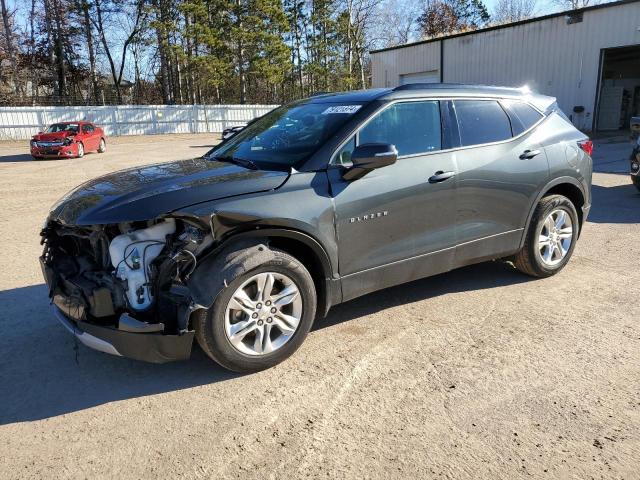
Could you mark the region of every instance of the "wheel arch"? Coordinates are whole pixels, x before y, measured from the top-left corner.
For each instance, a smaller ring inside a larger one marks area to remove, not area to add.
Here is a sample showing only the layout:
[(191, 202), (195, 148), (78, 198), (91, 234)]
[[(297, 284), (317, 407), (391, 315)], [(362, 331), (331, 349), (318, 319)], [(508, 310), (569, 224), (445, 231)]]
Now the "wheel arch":
[[(317, 316), (325, 317), (331, 306), (341, 302), (341, 289), (338, 280), (334, 279), (333, 270), (329, 256), (323, 246), (313, 237), (303, 232), (285, 228), (261, 228), (231, 234), (225, 239), (200, 262), (203, 264), (212, 263), (216, 256), (225, 250), (233, 250), (235, 246), (241, 246), (247, 244), (265, 244), (271, 248), (281, 250), (291, 255), (302, 263), (310, 273), (315, 285), (317, 296)], [(220, 293), (221, 289), (212, 293), (214, 299)]]
[(578, 180), (572, 177), (560, 177), (551, 181), (542, 189), (530, 207), (526, 220), (520, 244), (520, 249), (524, 245), (530, 226), (532, 216), (539, 201), (543, 198), (550, 195), (559, 194), (568, 198), (574, 205), (578, 215), (580, 228), (578, 234), (580, 235), (584, 218), (584, 213), (582, 208), (585, 204), (586, 197), (582, 186)]

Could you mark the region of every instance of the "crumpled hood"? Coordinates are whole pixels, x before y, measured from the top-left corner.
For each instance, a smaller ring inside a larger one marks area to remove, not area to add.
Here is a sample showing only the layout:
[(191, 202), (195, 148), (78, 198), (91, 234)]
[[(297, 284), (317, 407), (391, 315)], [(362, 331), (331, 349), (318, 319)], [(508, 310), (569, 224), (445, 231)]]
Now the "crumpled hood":
[(61, 131), (63, 132), (46, 133), (34, 135), (33, 139), (37, 141), (59, 141), (64, 139), (70, 136), (75, 136), (76, 133), (69, 131)]
[(57, 202), (52, 208), (50, 219), (69, 225), (88, 225), (150, 220), (160, 215), (191, 205), (227, 197), (275, 189), (284, 183), (289, 176), (289, 172), (277, 171), (253, 170), (232, 164), (198, 158), (196, 159), (150, 165), (119, 171), (88, 181), (70, 192)]

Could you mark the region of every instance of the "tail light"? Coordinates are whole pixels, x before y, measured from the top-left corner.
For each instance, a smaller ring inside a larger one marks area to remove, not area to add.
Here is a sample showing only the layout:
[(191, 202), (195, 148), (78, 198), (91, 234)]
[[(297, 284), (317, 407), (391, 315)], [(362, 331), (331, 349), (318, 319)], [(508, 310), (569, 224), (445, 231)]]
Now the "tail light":
[(585, 141), (580, 141), (578, 142), (578, 146), (586, 153), (590, 156), (592, 155), (593, 149), (593, 141), (591, 140), (583, 140)]

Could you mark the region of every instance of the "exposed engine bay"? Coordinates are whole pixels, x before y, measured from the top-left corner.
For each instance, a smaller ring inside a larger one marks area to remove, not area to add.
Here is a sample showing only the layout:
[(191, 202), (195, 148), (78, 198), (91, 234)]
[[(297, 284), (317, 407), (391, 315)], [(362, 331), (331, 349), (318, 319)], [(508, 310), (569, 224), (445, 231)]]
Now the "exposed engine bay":
[(44, 250), (41, 260), (44, 275), (49, 286), (52, 302), (68, 317), (74, 320), (134, 333), (159, 333), (178, 335), (189, 330), (188, 320), (193, 307), (190, 293), (185, 283), (196, 268), (199, 257), (213, 245), (212, 233), (201, 226), (181, 219), (166, 218), (154, 221), (123, 223), (115, 225), (69, 226), (49, 221), (41, 233)]

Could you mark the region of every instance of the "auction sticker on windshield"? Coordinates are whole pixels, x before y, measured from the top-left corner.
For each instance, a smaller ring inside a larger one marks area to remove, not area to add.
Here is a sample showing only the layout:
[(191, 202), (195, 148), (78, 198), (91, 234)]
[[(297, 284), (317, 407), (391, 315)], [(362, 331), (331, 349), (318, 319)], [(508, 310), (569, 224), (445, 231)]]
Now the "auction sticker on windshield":
[(358, 111), (361, 107), (361, 105), (346, 105), (342, 106), (333, 106), (326, 109), (322, 112), (323, 115), (332, 114), (352, 114)]

